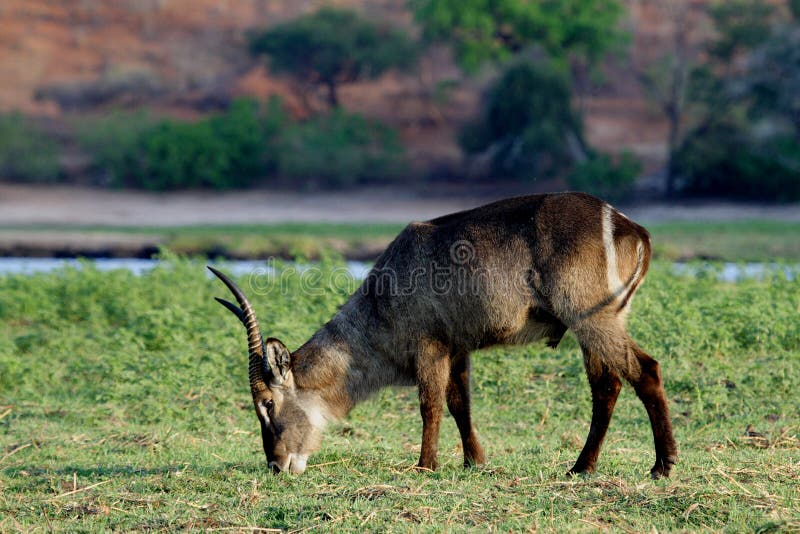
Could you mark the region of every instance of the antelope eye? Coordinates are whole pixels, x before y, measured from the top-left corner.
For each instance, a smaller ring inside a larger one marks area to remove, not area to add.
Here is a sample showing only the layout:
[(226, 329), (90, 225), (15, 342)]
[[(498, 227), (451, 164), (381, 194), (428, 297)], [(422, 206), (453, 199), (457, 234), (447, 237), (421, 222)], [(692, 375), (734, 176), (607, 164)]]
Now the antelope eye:
[(270, 412), (271, 412), (274, 406), (274, 401), (271, 399), (270, 399), (263, 402), (263, 406)]

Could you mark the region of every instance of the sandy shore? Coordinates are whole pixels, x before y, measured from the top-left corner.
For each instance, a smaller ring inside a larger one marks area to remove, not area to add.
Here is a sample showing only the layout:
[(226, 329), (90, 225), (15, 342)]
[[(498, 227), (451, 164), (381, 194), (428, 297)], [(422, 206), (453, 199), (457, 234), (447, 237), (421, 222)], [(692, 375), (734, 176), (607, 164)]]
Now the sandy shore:
[(417, 192), (410, 193), (397, 189), (370, 189), (347, 192), (315, 193), (252, 191), (219, 193), (209, 192), (151, 193), (54, 186), (34, 188), (17, 186), (0, 185), (0, 225), (44, 225), (177, 226), (207, 224), (272, 223), (291, 222), (403, 222), (432, 218), (442, 214), (482, 204), (482, 199), (476, 196), (447, 197), (440, 195), (430, 196)]
[[(154, 193), (103, 190), (75, 187), (53, 186), (32, 187), (0, 184), (0, 226), (54, 225), (149, 226), (179, 226), (183, 225), (300, 222), (384, 222), (401, 223), (432, 218), (444, 214), (473, 207), (512, 194), (523, 194), (524, 190), (495, 192), (486, 188), (474, 191), (439, 189), (433, 192), (382, 188), (362, 189), (348, 192), (318, 193), (254, 191), (221, 193), (207, 192)], [(658, 203), (621, 207), (630, 217), (643, 223), (675, 220), (698, 221), (714, 221), (760, 219), (800, 221), (800, 205), (783, 205), (739, 204), (720, 202), (693, 202), (672, 204)]]

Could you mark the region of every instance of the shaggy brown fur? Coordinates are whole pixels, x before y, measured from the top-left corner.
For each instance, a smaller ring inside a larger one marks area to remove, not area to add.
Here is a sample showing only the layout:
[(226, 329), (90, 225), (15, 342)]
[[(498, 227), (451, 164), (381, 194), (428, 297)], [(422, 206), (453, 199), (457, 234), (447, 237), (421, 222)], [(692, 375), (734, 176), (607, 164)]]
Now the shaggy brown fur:
[[(439, 428), (445, 401), (454, 418), (462, 438), (465, 466), (486, 461), (470, 417), (469, 376), (471, 351), (498, 344), (523, 344), (543, 339), (554, 348), (569, 327), (581, 345), (593, 400), (592, 422), (586, 444), (570, 473), (593, 472), (623, 379), (631, 383), (648, 411), (655, 441), (656, 461), (651, 473), (655, 477), (668, 475), (677, 455), (658, 364), (631, 340), (626, 331), (625, 320), (630, 301), (648, 269), (651, 247), (648, 232), (597, 198), (579, 192), (513, 198), (421, 223), (412, 223), (388, 246), (360, 288), (333, 319), (291, 355), (291, 371), (279, 384), (268, 387), (281, 395), (283, 407), (274, 400), (270, 420), (257, 409), (266, 436), (264, 442), (268, 459), (275, 468), (302, 472), (308, 453), (316, 446), (324, 419), (344, 417), (355, 404), (386, 385), (418, 385), (423, 428), (419, 468), (436, 469)], [(276, 374), (267, 364), (265, 381)]]

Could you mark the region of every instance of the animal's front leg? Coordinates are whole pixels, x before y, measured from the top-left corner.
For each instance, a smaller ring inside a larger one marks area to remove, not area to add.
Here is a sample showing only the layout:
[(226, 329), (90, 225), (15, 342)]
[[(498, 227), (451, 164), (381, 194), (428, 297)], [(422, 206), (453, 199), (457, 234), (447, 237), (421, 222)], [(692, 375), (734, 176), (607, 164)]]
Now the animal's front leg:
[(420, 351), (417, 362), (417, 375), (419, 387), (420, 410), (423, 422), (421, 452), (418, 467), (426, 469), (435, 470), (438, 465), (437, 457), (439, 432), (443, 409), (443, 405), (450, 372), (450, 362), (447, 354), (438, 343), (427, 343)]

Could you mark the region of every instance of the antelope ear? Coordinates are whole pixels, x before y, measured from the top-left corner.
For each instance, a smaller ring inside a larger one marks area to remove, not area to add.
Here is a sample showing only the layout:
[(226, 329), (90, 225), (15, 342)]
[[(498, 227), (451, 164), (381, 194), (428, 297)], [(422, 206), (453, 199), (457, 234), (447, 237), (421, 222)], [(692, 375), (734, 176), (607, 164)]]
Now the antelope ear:
[(271, 376), (273, 383), (280, 384), (287, 380), (291, 372), (291, 356), (288, 350), (280, 340), (273, 338), (268, 338), (265, 343), (265, 366), (268, 373)]

